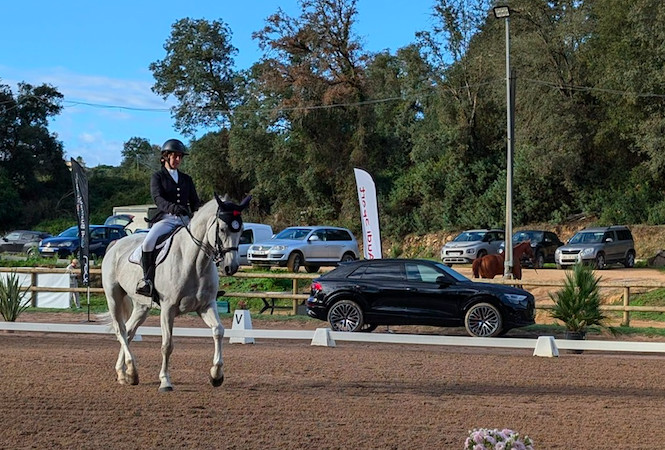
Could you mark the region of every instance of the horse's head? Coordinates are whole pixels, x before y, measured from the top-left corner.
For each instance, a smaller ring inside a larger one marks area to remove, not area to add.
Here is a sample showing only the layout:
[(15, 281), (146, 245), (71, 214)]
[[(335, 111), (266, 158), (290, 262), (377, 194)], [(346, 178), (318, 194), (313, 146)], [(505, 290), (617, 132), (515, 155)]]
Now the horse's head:
[(534, 256), (534, 255), (530, 240), (528, 240), (521, 243), (520, 243), (522, 254), (529, 258), (529, 259), (533, 260)]
[(217, 215), (217, 228), (215, 240), (215, 246), (220, 258), (225, 274), (230, 276), (237, 272), (239, 265), (237, 251), (243, 227), (243, 223), (241, 213), (249, 204), (252, 196), (248, 196), (239, 204), (223, 200), (215, 193), (215, 198), (218, 206)]

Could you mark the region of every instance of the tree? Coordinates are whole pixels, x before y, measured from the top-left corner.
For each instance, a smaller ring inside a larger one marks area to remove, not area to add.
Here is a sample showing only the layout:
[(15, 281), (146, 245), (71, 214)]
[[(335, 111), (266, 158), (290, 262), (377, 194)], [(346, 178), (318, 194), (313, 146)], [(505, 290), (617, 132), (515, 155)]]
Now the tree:
[(72, 190), (71, 177), (63, 159), (62, 143), (48, 129), (48, 119), (60, 112), (62, 95), (53, 87), (48, 85), (35, 86), (25, 83), (19, 83), (18, 92), (15, 96), (8, 85), (0, 85), (0, 175), (10, 186), (9, 192), (13, 192), (20, 200), (20, 208), (14, 207), (10, 216), (0, 220), (0, 230), (19, 225), (26, 226), (58, 214), (64, 208), (73, 208), (73, 204), (59, 202)]
[(231, 45), (231, 31), (223, 21), (207, 21), (203, 19), (195, 20), (186, 18), (177, 21), (173, 24), (171, 34), (164, 47), (167, 53), (164, 59), (151, 63), (149, 67), (156, 81), (152, 90), (166, 99), (172, 94), (179, 103), (172, 108), (176, 128), (190, 135), (199, 126), (209, 127), (222, 126), (228, 123), (228, 119), (235, 94), (233, 82), (233, 56), (237, 53), (237, 49)]
[(121, 167), (126, 170), (134, 176), (141, 178), (152, 173), (160, 168), (160, 160), (161, 148), (155, 145), (151, 145), (147, 139), (138, 137), (132, 137), (123, 144)]

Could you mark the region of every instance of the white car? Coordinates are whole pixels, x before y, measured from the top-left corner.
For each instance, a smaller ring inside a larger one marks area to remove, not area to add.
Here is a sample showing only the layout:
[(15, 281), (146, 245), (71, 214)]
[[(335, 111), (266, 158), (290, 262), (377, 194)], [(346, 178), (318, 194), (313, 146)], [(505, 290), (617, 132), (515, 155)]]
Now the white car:
[(239, 263), (242, 265), (248, 265), (249, 263), (247, 257), (249, 248), (252, 244), (270, 239), (273, 235), (272, 227), (269, 225), (246, 222), (243, 225), (243, 231), (241, 235), (238, 250)]
[(298, 272), (303, 265), (308, 273), (317, 272), (321, 266), (335, 266), (342, 262), (352, 261), (359, 258), (359, 249), (356, 239), (348, 229), (329, 226), (302, 226), (286, 228), (270, 240), (254, 244), (249, 248), (247, 256), (249, 264), (263, 266), (286, 266), (291, 272)]
[(464, 231), (451, 241), (446, 243), (442, 248), (441, 253), (441, 261), (451, 267), (454, 264), (466, 264), (471, 263), (477, 258), (490, 254), (495, 254), (499, 252), (499, 249), (505, 238), (505, 234), (504, 230), (496, 229), (477, 229)]

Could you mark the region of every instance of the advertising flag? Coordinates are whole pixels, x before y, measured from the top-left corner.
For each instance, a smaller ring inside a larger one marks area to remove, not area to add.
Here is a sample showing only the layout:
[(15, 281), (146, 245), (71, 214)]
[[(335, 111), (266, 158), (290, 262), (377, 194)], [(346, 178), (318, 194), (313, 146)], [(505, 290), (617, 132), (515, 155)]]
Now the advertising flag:
[(89, 276), (90, 272), (89, 259), (89, 214), (88, 191), (88, 183), (87, 178), (80, 164), (71, 157), (71, 169), (78, 225), (78, 232), (80, 240), (80, 253), (79, 258), (80, 262), (82, 283), (87, 286), (89, 285)]
[(375, 184), (370, 174), (361, 169), (354, 168), (354, 172), (356, 181), (362, 225), (363, 241), (363, 251), (365, 259), (378, 259), (382, 258), (378, 211)]

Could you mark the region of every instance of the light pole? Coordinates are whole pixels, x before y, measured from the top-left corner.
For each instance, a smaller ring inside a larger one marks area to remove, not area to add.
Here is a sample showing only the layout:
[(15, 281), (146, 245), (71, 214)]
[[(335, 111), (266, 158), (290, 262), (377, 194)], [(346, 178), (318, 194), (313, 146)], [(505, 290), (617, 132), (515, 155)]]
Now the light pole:
[(506, 61), (506, 80), (507, 114), (507, 166), (506, 189), (505, 241), (504, 254), (504, 278), (512, 278), (513, 259), (512, 226), (512, 204), (513, 182), (513, 148), (514, 142), (513, 97), (514, 89), (510, 66), (510, 46), (509, 19), (511, 11), (508, 6), (497, 6), (492, 9), (496, 19), (505, 19)]

